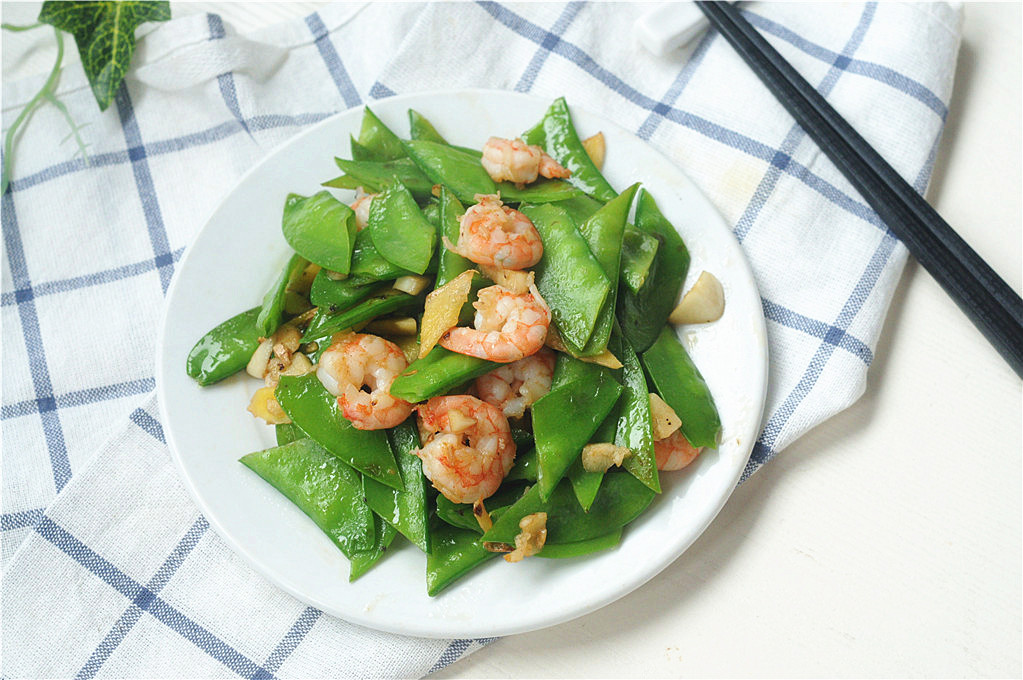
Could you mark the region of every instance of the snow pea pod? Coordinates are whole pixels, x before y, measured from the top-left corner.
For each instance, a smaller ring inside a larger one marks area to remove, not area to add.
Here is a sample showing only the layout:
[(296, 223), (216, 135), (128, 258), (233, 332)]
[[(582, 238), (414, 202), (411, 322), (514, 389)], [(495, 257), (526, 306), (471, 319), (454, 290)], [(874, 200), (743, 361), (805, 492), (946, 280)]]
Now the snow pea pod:
[(452, 583), (483, 563), (498, 555), (484, 549), (479, 535), (471, 531), (454, 527), (434, 518), (430, 526), (432, 551), (427, 555), (426, 578), (428, 596), (435, 596)]
[(660, 243), (647, 281), (637, 294), (626, 288), (621, 291), (618, 307), (618, 318), (625, 337), (638, 354), (646, 351), (658, 336), (677, 300), (689, 266), (690, 256), (681, 238), (669, 221), (663, 216), (649, 192), (643, 190), (639, 195), (636, 212), (636, 224), (637, 228), (655, 237)]
[(263, 333), (256, 322), (261, 308), (254, 308), (239, 314), (223, 322), (205, 334), (189, 352), (186, 362), (186, 373), (202, 386), (213, 384), (245, 368), (251, 356), (258, 346)]
[(611, 285), (599, 262), (592, 253), (585, 239), (566, 212), (553, 204), (522, 206), (522, 212), (532, 220), (544, 244), (543, 256), (535, 268), (537, 288), (552, 310), (552, 314), (563, 339), (570, 348), (582, 351), (593, 332), (601, 309), (611, 290)]
[(373, 516), (373, 543), (368, 549), (356, 552), (349, 556), (350, 566), (349, 582), (353, 582), (367, 572), (378, 563), (397, 534), (396, 530), (389, 524), (379, 517)]
[[(410, 109), (408, 111), (410, 126), (410, 136), (412, 140), (422, 140), (434, 142), (442, 144), (449, 144), (446, 140), (426, 118), (414, 110)], [(473, 155), (477, 158), (481, 158), (481, 153), (479, 150), (453, 145), (457, 149)]]
[[(342, 414), (336, 398), (324, 388), (314, 373), (301, 376), (282, 376), (275, 392), (275, 396), (283, 409), (296, 426), (337, 458), (366, 475), (390, 487), (403, 490), (404, 486), (385, 432), (380, 430), (370, 431), (356, 429)], [(359, 500), (362, 499), (360, 482)]]
[[(586, 471), (582, 464), (581, 456), (576, 458), (569, 468), (566, 474), (570, 481), (577, 500), (584, 511), (588, 511), (595, 499), (604, 476), (605, 472), (594, 472)], [(614, 443), (621, 408), (621, 399), (611, 410), (592, 437), (589, 443)]]
[(393, 381), (389, 392), (394, 396), (414, 403), (423, 401), (432, 397), (442, 395), (454, 388), (493, 370), (501, 364), (452, 352), (440, 346), (435, 346), (428, 355), (412, 362), (404, 372)]
[(440, 226), (440, 208), (439, 203), (435, 200), (431, 200), (422, 206), (421, 210), (425, 219), (439, 232)]
[(381, 283), (363, 276), (353, 276), (340, 280), (334, 280), (327, 275), (327, 271), (321, 269), (313, 280), (310, 290), (309, 297), (310, 303), (333, 313), (344, 310), (389, 287), (389, 283)]
[(716, 448), (721, 427), (720, 418), (707, 384), (670, 326), (665, 326), (651, 347), (641, 355), (642, 363), (661, 397), (676, 413), (682, 421), (681, 429), (686, 439), (696, 447)]
[(516, 184), (509, 182), (501, 182), (496, 185), (504, 202), (546, 203), (563, 201), (586, 195), (572, 185), (562, 180), (541, 178), (520, 188)]
[(556, 202), (557, 206), (565, 210), (576, 224), (581, 224), (588, 219), (605, 204), (585, 194), (580, 193), (578, 196)]
[[(517, 454), (514, 465), (505, 478), (505, 481), (509, 481), (524, 480), (529, 482), (533, 482), (537, 481), (538, 477), (539, 462), (535, 447), (530, 445), (525, 451)], [(517, 448), (523, 446), (516, 441)], [(515, 430), (513, 430), (513, 439), (515, 434)]]
[(362, 500), (361, 482), (358, 473), (310, 438), (304, 438), (288, 444), (243, 456), (240, 461), (279, 491), (313, 520), (346, 556), (351, 557), (354, 553), (371, 548), (374, 542), (373, 514)]
[(623, 364), (622, 374), (623, 394), (619, 405), (618, 422), (614, 440), (616, 445), (628, 448), (633, 453), (625, 460), (623, 468), (656, 493), (661, 493), (653, 443), (649, 390), (640, 360), (631, 346), (622, 336), (617, 324), (611, 339), (610, 348)]
[(357, 324), (374, 318), (413, 306), (422, 299), (394, 289), (387, 289), (380, 294), (366, 299), (353, 307), (335, 314), (319, 309), (302, 337), (302, 342), (321, 342), (338, 332), (351, 328)]
[(348, 275), (351, 263), (353, 243), (356, 235), (355, 215), (351, 208), (339, 201), (326, 191), (320, 191), (312, 196), (306, 197), (290, 193), (285, 200), (282, 222), (283, 235), (293, 250), (307, 260), (329, 270)]
[(415, 273), (394, 264), (382, 256), (374, 245), (372, 237), (368, 229), (364, 229), (357, 234), (355, 241), (350, 275), (378, 281), (393, 280), (402, 276), (411, 275)]
[(268, 337), (276, 330), (281, 323), (284, 311), (286, 292), (288, 287), (303, 271), (308, 265), (308, 261), (299, 254), (294, 254), (265, 295), (256, 322), (257, 327), (263, 336)]
[(431, 260), (436, 242), (436, 229), (423, 215), (411, 194), (399, 181), (394, 183), (376, 196), (371, 203), (367, 229), (375, 247), (381, 256), (394, 265), (421, 275), (425, 272)]
[(612, 409), (622, 390), (611, 370), (595, 364), (583, 362), (562, 354), (558, 359), (559, 363), (568, 362), (572, 365), (571, 373), (575, 374), (572, 379), (556, 387), (532, 405), (533, 427), (539, 463), (538, 490), (544, 500), (549, 497), (573, 461), (578, 458), (583, 447), (591, 438)]
[(397, 181), (405, 185), (417, 200), (424, 201), (430, 198), (433, 183), (408, 157), (390, 161), (360, 161), (335, 158), (335, 162), (345, 174), (323, 183), (323, 186), (353, 190), (361, 187), (368, 192), (378, 192)]
[[(473, 531), (481, 535), (484, 533), (473, 513), (473, 504), (457, 503), (452, 502), (442, 495), (438, 495), (436, 501), (437, 510), (436, 516), (452, 526)], [(502, 511), (511, 506), (520, 498), (524, 491), (521, 485), (515, 485), (503, 484), (497, 492), (485, 500), (485, 506), (492, 519), (497, 519)]]
[(381, 162), (377, 160), (377, 155), (370, 149), (359, 143), (356, 137), (350, 135), (350, 148), (352, 159), (358, 162)]
[[(453, 244), (458, 244), (461, 218), (465, 211), (459, 200), (447, 187), (442, 185), (440, 189), (439, 203), (440, 209), (440, 237), (445, 237)], [(438, 246), (439, 255), (438, 264), (438, 271), (435, 286), (439, 288), (463, 272), (471, 268), (472, 264), (469, 260), (451, 251), (442, 244)]]
[(602, 268), (611, 284), (610, 291), (600, 310), (592, 335), (580, 352), (578, 356), (590, 356), (601, 353), (606, 349), (615, 317), (615, 311), (624, 232), (632, 201), (639, 185), (635, 183), (617, 197), (611, 200), (579, 226), (579, 230), (586, 240), (591, 252)]
[[(366, 160), (388, 161), (406, 157), (400, 138), (387, 127), (367, 105), (364, 110), (358, 141), (360, 151), (370, 155)], [(355, 155), (355, 149), (353, 145), (353, 158)]]
[(566, 100), (562, 97), (554, 101), (539, 124), (524, 134), (523, 139), (529, 144), (534, 144), (543, 147), (547, 153), (572, 172), (568, 181), (590, 195), (602, 201), (611, 201), (617, 194), (600, 172), (585, 149), (572, 122)]
[(590, 539), (568, 543), (545, 544), (541, 550), (535, 554), (538, 557), (562, 559), (582, 556), (612, 548), (621, 542), (622, 529), (618, 529), (609, 533)]
[(414, 417), (388, 431), (388, 437), (397, 461), (404, 488), (403, 492), (387, 486), (367, 476), (363, 476), (363, 488), (366, 502), (376, 514), (390, 524), (415, 545), (426, 553), (430, 552), (428, 525), (427, 486), (420, 460), (411, 453), (421, 446)]
[(278, 447), (307, 437), (297, 426), (292, 423), (284, 423), (275, 426), (275, 436)]
[(512, 506), (503, 512), (484, 536), (483, 540), (514, 544), (514, 538), (519, 532), (518, 522), (525, 516), (537, 512), (547, 512), (547, 544), (571, 543), (593, 539), (607, 534), (625, 525), (634, 519), (648, 506), (655, 496), (654, 492), (630, 475), (620, 472), (610, 472), (605, 477), (595, 500), (588, 513), (581, 509), (569, 482), (563, 480), (546, 501), (541, 498), (539, 485), (533, 486)]
[(622, 249), (620, 280), (634, 294), (639, 293), (647, 279), (657, 253), (660, 242), (653, 236), (628, 225), (625, 231)]

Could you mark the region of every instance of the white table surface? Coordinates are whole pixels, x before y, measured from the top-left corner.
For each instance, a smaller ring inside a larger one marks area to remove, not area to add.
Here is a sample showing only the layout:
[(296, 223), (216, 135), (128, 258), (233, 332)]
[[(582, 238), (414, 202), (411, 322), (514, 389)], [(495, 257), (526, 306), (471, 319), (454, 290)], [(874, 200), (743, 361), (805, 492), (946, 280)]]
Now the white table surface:
[[(547, 630), (505, 638), (441, 672), (435, 677), (937, 676), (1020, 676), (1023, 672), (1021, 610), (1023, 575), (1023, 470), (1023, 410), (1020, 381), (928, 275), (911, 260), (898, 286), (869, 376), (866, 394), (852, 407), (804, 436), (737, 490), (713, 525), (683, 556), (646, 586), (598, 612)], [(1022, 287), (1023, 213), (1021, 206), (1021, 44), (1021, 5), (976, 2), (965, 7), (964, 35), (948, 122), (927, 199), (1017, 292)], [(174, 15), (215, 10), (242, 32), (308, 13), (324, 3), (172, 3)], [(3, 78), (7, 80), (47, 71), (53, 58), (31, 33), (3, 36)], [(38, 3), (3, 3), (3, 21), (29, 24), (38, 11)]]

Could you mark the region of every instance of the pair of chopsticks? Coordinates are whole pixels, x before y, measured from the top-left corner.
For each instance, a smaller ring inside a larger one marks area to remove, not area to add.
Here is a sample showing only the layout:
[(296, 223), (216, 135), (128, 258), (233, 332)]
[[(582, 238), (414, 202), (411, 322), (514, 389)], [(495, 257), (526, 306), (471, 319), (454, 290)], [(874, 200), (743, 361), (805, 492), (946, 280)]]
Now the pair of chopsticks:
[(1023, 378), (1023, 301), (940, 216), (826, 101), (741, 15), (733, 5), (725, 2), (697, 2), (698, 6), (778, 100), (848, 179), (889, 228), (945, 290), (1016, 372)]

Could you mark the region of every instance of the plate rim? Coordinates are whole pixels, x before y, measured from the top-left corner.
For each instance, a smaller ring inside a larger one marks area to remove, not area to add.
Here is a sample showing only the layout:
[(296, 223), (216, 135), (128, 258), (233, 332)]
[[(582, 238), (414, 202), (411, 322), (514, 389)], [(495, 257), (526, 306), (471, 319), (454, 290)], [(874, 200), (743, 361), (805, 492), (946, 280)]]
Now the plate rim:
[[(770, 360), (765, 318), (760, 307), (755, 317), (756, 331), (763, 340), (759, 343), (761, 372), (756, 400), (756, 426), (753, 441), (744, 445), (745, 451), (732, 476), (730, 490), (720, 497), (692, 537), (673, 554), (620, 582), (618, 588), (596, 599), (564, 609), (557, 615), (509, 626), (493, 626), (480, 630), (456, 632), (431, 630), (428, 626), (392, 626), (351, 611), (339, 611), (334, 607), (280, 581), (269, 566), (263, 562), (225, 527), (204, 501), (192, 478), (187, 472), (177, 444), (166, 401), (165, 357), (171, 308), (181, 276), (195, 251), (193, 246), (216, 219), (230, 199), (249, 179), (299, 140), (335, 123), (337, 118), (361, 112), (371, 105), (399, 106), (401, 102), (427, 97), (461, 96), (466, 94), (517, 98), (547, 105), (553, 100), (533, 94), (490, 88), (449, 88), (401, 94), (361, 104), (335, 113), (281, 142), (237, 179), (191, 238), (177, 266), (165, 297), (157, 339), (155, 381), (159, 413), (167, 445), (181, 482), (209, 524), (235, 555), (241, 556), (247, 565), (273, 585), (300, 601), (348, 622), (389, 633), (429, 639), (447, 639), (457, 637), (501, 636), (539, 630), (563, 623), (593, 612), (633, 592), (651, 580), (683, 555), (711, 524), (731, 497), (750, 459), (755, 441), (762, 427), (769, 380)], [(750, 261), (724, 217), (710, 199), (674, 161), (649, 142), (610, 119), (583, 106), (571, 105), (572, 109), (600, 121), (604, 125), (639, 142), (682, 175), (719, 218), (726, 234), (741, 255), (739, 268), (751, 289), (759, 296), (759, 291)]]

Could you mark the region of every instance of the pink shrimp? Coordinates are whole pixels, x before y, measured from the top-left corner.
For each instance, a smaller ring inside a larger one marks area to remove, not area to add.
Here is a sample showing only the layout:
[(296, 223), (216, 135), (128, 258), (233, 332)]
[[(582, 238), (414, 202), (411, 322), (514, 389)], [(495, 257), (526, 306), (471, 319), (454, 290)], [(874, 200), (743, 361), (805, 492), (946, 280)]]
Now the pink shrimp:
[(483, 147), (481, 163), (494, 182), (507, 181), (522, 185), (536, 181), (539, 176), (550, 178), (568, 178), (572, 173), (562, 166), (537, 145), (526, 145), (522, 139), (510, 140), (492, 136)]
[(445, 246), (450, 250), (476, 263), (516, 270), (524, 269), (536, 265), (543, 253), (543, 245), (535, 226), (522, 212), (504, 206), (498, 195), (477, 194), (475, 198), (479, 203), (470, 207), (461, 218), (458, 244), (454, 245), (445, 239)]
[(456, 395), (430, 398), (427, 402), (416, 407), (420, 433), (424, 445), (413, 453), (422, 459), (424, 473), (438, 491), (454, 503), (474, 503), (490, 496), (497, 490), (514, 463), (516, 449), (507, 420), (498, 408), (469, 395)]
[(657, 469), (667, 471), (679, 470), (690, 464), (700, 453), (702, 449), (695, 447), (686, 439), (681, 430), (677, 430), (669, 436), (654, 442), (656, 465)]
[(368, 224), (370, 209), (373, 200), (377, 194), (365, 193), (360, 186), (356, 192), (356, 199), (349, 205), (355, 214), (356, 226), (358, 231), (364, 229)]
[(450, 351), (502, 363), (510, 363), (534, 354), (543, 346), (551, 318), (550, 310), (534, 286), (529, 286), (530, 293), (516, 294), (500, 286), (495, 285), (480, 290), (476, 301), (473, 305), (476, 309), (474, 328), (458, 327), (447, 330), (438, 343)]
[[(317, 376), (326, 389), (337, 398), (343, 414), (357, 429), (366, 430), (386, 429), (401, 424), (411, 413), (413, 407), (410, 403), (392, 396), (389, 391), (392, 382), (408, 365), (405, 355), (397, 345), (377, 336), (366, 334), (351, 334), (338, 338), (321, 356), (317, 368)], [(369, 387), (370, 392), (362, 391), (363, 386)]]
[(541, 348), (537, 353), (510, 364), (505, 365), (477, 379), (475, 383), (477, 393), (481, 399), (501, 409), (506, 417), (520, 417), (525, 414), (525, 409), (549, 392), (556, 360), (554, 352), (546, 348)]

